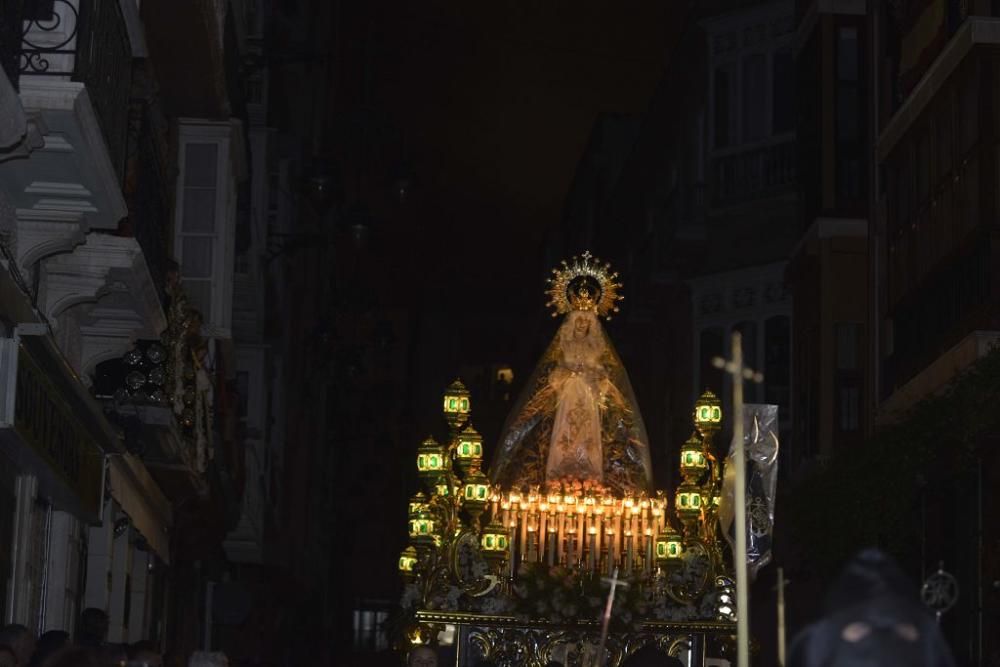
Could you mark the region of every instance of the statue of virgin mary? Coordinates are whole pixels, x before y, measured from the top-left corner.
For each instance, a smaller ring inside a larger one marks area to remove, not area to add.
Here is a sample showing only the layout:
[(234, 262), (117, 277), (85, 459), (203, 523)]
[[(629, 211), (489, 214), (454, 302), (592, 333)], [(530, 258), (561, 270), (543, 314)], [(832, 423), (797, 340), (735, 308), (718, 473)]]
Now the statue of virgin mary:
[(508, 490), (534, 488), (555, 489), (578, 485), (616, 494), (633, 493), (649, 489), (652, 482), (648, 443), (643, 422), (626, 372), (598, 317), (617, 312), (618, 291), (617, 274), (609, 274), (609, 265), (602, 265), (588, 253), (555, 271), (548, 291), (557, 314), (565, 314), (564, 320), (514, 406), (504, 426), (490, 472), (492, 484)]

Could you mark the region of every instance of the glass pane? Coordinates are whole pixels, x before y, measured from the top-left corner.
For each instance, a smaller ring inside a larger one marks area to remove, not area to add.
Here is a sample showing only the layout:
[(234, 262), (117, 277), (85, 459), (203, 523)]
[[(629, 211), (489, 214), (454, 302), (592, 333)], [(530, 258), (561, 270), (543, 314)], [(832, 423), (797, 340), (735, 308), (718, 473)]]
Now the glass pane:
[(182, 239), (182, 277), (187, 278), (212, 278), (212, 263), (213, 239), (209, 237), (201, 237), (189, 236)]
[(781, 51), (774, 54), (773, 58), (772, 107), (772, 134), (780, 134), (792, 130), (794, 125), (794, 64), (791, 52), (787, 51)]
[(212, 286), (210, 281), (204, 280), (185, 280), (183, 284), (185, 290), (191, 303), (202, 315), (206, 321), (211, 317)]
[(743, 106), (743, 141), (751, 141), (762, 138), (765, 134), (765, 102), (766, 98), (765, 63), (763, 54), (753, 54), (745, 58), (743, 62), (742, 94)]
[(859, 49), (858, 30), (854, 27), (841, 27), (838, 32), (837, 57), (837, 76), (840, 81), (858, 81), (858, 73)]
[(203, 232), (210, 233), (215, 231), (216, 188), (207, 189), (186, 187), (183, 193), (184, 200), (183, 205), (182, 231), (191, 232)]
[(731, 143), (730, 123), (731, 111), (730, 106), (732, 102), (730, 93), (731, 83), (730, 72), (723, 68), (715, 69), (714, 82), (714, 147), (719, 148), (727, 146)]
[(190, 186), (214, 188), (217, 182), (218, 145), (213, 143), (187, 143), (185, 149), (184, 172), (184, 186)]

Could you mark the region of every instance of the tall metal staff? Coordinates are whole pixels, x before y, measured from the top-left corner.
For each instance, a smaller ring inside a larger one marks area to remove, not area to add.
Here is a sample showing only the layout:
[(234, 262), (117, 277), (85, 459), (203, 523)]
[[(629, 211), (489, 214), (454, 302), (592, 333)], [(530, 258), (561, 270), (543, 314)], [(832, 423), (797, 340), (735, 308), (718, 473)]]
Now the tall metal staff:
[(733, 427), (732, 463), (735, 469), (734, 499), (735, 537), (734, 564), (736, 577), (737, 601), (737, 667), (749, 667), (749, 621), (747, 551), (745, 455), (743, 420), (743, 380), (747, 379), (758, 383), (763, 380), (762, 374), (744, 366), (742, 354), (742, 335), (738, 332), (733, 332), (731, 338), (731, 360), (727, 361), (720, 357), (713, 359), (713, 365), (730, 374), (733, 379), (732, 393), (733, 397), (732, 413), (734, 414)]

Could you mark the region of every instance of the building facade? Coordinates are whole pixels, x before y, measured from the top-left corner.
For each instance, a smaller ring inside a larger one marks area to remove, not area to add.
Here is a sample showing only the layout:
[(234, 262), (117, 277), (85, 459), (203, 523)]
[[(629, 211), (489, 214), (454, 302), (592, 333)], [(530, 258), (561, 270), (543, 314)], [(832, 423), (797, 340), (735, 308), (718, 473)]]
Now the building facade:
[[(997, 154), (998, 9), (994, 2), (941, 2), (881, 4), (868, 16), (878, 73), (872, 83), (871, 117), (876, 125), (869, 206), (877, 213), (868, 245), (871, 301), (870, 390), (873, 394), (871, 419), (880, 425), (896, 423), (923, 398), (941, 394), (1000, 340), (996, 190)], [(1000, 540), (997, 524), (995, 433), (980, 436), (971, 465), (954, 470), (939, 467), (924, 478), (920, 494), (922, 559), (911, 566), (922, 575), (940, 563), (957, 577), (964, 593), (943, 621), (958, 662), (993, 665), (1000, 657), (995, 629), (1000, 613), (996, 582), (1000, 578), (995, 556)], [(952, 517), (947, 510), (949, 498), (963, 498), (968, 510)]]
[(239, 596), (230, 589), (246, 564), (259, 566), (269, 558), (266, 545), (282, 480), (280, 448), (284, 403), (267, 382), (276, 363), (264, 336), (266, 275), (262, 272), (272, 211), (270, 180), (279, 168), (266, 118), (268, 61), (262, 57), (263, 27), (269, 6), (259, 1), (155, 3), (62, 0), (52, 3), (9, 3), (3, 10), (2, 136), (0, 140), (0, 437), (0, 604), (5, 622), (21, 622), (38, 633), (58, 628), (73, 633), (83, 608), (102, 608), (110, 617), (108, 640), (119, 644), (148, 638), (178, 657), (227, 644), (226, 627), (241, 621)]

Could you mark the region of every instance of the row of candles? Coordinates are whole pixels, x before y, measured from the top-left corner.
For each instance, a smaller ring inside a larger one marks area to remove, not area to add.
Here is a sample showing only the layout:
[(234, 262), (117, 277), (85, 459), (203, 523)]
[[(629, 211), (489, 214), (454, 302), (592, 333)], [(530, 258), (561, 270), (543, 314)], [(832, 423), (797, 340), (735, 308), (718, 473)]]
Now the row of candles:
[(601, 497), (590, 495), (523, 495), (515, 492), (504, 495), (493, 494), (488, 509), (493, 520), (508, 528), (510, 537), (508, 563), (513, 575), (516, 562), (546, 562), (550, 567), (558, 564), (594, 572), (606, 570), (610, 573), (617, 566), (627, 577), (640, 571), (647, 575), (654, 569), (653, 543), (658, 533), (666, 529), (672, 532), (667, 516), (667, 500), (663, 497)]

